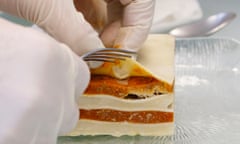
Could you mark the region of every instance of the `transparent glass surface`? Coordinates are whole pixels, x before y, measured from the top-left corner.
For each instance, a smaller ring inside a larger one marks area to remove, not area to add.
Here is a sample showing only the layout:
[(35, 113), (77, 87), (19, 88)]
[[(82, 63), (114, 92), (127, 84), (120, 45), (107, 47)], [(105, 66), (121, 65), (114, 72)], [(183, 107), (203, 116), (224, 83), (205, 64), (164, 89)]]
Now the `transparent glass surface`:
[(236, 40), (221, 38), (195, 38), (193, 39), (178, 39), (176, 42), (176, 51), (175, 60), (176, 66), (175, 101), (175, 133), (173, 136), (153, 137), (131, 136), (114, 137), (110, 136), (89, 136), (67, 137), (60, 137), (57, 144), (227, 144), (239, 144), (240, 140), (240, 43)]

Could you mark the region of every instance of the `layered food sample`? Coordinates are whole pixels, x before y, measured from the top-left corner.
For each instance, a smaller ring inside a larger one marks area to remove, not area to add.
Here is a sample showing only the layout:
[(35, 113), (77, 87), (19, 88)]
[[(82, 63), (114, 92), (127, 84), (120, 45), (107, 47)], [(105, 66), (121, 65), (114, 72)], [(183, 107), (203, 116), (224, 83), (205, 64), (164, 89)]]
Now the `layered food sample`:
[(174, 126), (174, 112), (173, 108), (174, 98), (174, 54), (175, 42), (174, 38), (168, 35), (150, 35), (139, 52), (139, 58), (136, 60), (129, 58), (124, 61), (118, 60), (114, 63), (106, 62), (98, 68), (91, 69), (91, 79), (89, 84), (83, 95), (79, 98), (79, 107), (80, 115), (78, 124), (75, 130), (68, 135), (72, 136), (81, 135), (111, 135), (115, 136), (128, 135), (159, 136), (173, 134)]

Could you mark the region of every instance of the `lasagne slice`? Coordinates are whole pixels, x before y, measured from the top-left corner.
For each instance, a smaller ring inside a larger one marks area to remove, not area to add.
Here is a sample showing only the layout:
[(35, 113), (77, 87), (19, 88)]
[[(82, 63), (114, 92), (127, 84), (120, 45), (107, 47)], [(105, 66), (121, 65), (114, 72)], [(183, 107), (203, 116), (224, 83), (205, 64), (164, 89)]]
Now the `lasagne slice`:
[(88, 87), (79, 100), (79, 106), (80, 116), (78, 124), (75, 130), (68, 135), (72, 136), (81, 135), (111, 135), (115, 136), (128, 135), (159, 136), (173, 134), (174, 126), (174, 113), (173, 109), (174, 95), (174, 38), (167, 35), (150, 35), (140, 51), (138, 62), (130, 58), (125, 61), (117, 61), (114, 63), (105, 62), (102, 66), (91, 70), (91, 79)]

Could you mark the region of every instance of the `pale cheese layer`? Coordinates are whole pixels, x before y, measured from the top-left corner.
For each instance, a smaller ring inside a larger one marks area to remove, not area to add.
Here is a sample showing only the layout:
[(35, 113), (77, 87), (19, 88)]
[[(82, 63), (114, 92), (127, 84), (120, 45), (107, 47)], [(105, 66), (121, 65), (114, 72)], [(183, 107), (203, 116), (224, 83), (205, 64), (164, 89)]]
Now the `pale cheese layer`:
[(138, 52), (137, 61), (133, 60), (134, 59), (129, 58), (124, 61), (119, 61), (115, 63), (105, 63), (103, 64), (99, 67), (91, 69), (91, 73), (94, 74), (99, 74), (111, 76), (120, 79), (122, 79), (133, 76), (148, 76), (157, 78), (159, 80), (164, 81), (167, 83), (172, 84), (174, 80), (174, 55), (175, 41), (174, 37), (167, 35), (159, 35), (151, 34), (153, 35), (149, 35), (146, 41)]
[(174, 58), (175, 52), (175, 38), (172, 36), (168, 35), (150, 34), (147, 39), (141, 48), (138, 53), (137, 61), (152, 73), (160, 79), (165, 81), (168, 83), (173, 83), (175, 77), (174, 72), (174, 68), (175, 62)]
[(128, 135), (132, 136), (136, 135), (149, 136), (172, 135), (174, 131), (174, 122), (163, 123), (157, 124), (136, 124), (124, 122), (101, 122), (93, 120), (80, 120), (77, 125), (77, 126), (74, 131), (68, 134), (69, 136), (88, 135), (100, 135), (98, 134), (105, 135), (110, 135), (117, 136)]
[(79, 102), (78, 103), (80, 109), (111, 109), (125, 111), (141, 111), (154, 110), (166, 112), (173, 112), (173, 107), (172, 107), (174, 99), (173, 94), (165, 94), (163, 95), (155, 96), (150, 98), (134, 100), (124, 99), (117, 98), (112, 96), (102, 95), (93, 96), (88, 96), (84, 95), (79, 98)]

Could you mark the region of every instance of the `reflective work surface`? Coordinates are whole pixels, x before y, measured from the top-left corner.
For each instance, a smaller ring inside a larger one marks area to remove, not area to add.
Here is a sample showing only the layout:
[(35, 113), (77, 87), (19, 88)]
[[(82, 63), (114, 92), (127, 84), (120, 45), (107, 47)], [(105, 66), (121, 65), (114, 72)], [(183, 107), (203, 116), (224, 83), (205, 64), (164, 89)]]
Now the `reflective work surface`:
[(176, 45), (176, 55), (175, 59), (176, 63), (176, 75), (175, 98), (175, 132), (174, 136), (158, 137), (148, 137), (134, 136), (136, 137), (124, 136), (119, 138), (108, 136), (90, 136), (68, 137), (60, 137), (57, 144), (113, 144), (111, 143), (118, 144), (224, 144), (228, 143), (235, 144), (239, 144), (240, 138), (240, 67), (240, 43), (234, 40), (221, 38), (223, 39), (212, 38), (210, 39), (199, 38), (197, 39), (187, 39), (177, 40)]

